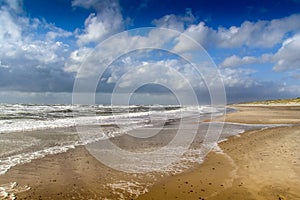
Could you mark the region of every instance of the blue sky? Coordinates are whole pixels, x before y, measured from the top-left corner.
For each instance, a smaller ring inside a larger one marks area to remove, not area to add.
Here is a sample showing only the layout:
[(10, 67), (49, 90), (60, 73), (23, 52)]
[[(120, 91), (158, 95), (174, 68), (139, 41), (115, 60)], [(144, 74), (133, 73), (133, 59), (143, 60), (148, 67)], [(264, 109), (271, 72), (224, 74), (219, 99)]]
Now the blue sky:
[[(117, 33), (128, 30), (145, 27), (152, 27), (174, 29), (200, 43), (215, 63), (225, 88), (228, 102), (250, 101), (260, 99), (300, 97), (300, 1), (296, 0), (264, 1), (232, 1), (192, 0), (188, 1), (170, 0), (163, 1), (153, 0), (59, 0), (0, 0), (0, 98), (0, 102), (43, 103), (70, 103), (74, 84), (82, 63), (86, 62), (87, 55), (100, 43)], [(200, 97), (208, 94), (201, 85), (204, 80), (197, 80), (193, 71), (179, 57), (158, 51), (156, 52), (139, 52), (122, 56), (103, 74), (98, 87), (99, 97), (97, 101), (101, 103), (108, 103), (110, 94), (120, 78), (129, 71), (133, 70), (142, 64), (147, 67), (143, 74), (137, 74), (145, 80), (150, 77), (153, 83), (160, 83), (173, 84), (179, 90), (183, 90), (184, 86), (168, 75), (160, 73), (160, 66), (168, 66), (177, 70), (190, 80), (192, 86)], [(148, 93), (156, 104), (160, 100), (167, 104), (169, 90), (161, 87), (150, 86), (140, 90), (140, 97), (139, 102), (151, 103)], [(173, 39), (176, 43), (173, 49), (186, 53), (193, 49), (178, 37)], [(122, 47), (121, 39), (112, 50)], [(149, 38), (152, 42), (160, 37)], [(89, 69), (90, 74), (94, 73), (93, 69)]]

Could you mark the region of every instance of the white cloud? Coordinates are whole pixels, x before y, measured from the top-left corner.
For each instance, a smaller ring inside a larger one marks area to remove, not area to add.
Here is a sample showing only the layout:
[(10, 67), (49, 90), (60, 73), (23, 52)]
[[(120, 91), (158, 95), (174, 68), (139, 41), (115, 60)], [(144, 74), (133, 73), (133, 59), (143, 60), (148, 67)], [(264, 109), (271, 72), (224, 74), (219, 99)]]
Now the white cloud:
[(49, 25), (46, 27), (49, 27), (49, 31), (47, 32), (45, 37), (47, 41), (54, 41), (58, 38), (63, 37), (68, 37), (72, 36), (72, 33), (64, 30), (60, 28), (53, 25)]
[[(237, 48), (245, 46), (252, 48), (271, 48), (278, 44), (280, 44), (288, 34), (295, 33), (300, 31), (300, 15), (291, 15), (291, 16), (279, 19), (275, 19), (270, 21), (262, 21), (252, 22), (246, 21), (242, 23), (240, 27), (234, 26), (227, 28), (221, 27), (216, 30), (210, 27), (206, 26), (204, 22), (200, 22), (199, 24), (195, 25), (190, 25), (183, 33), (193, 38), (203, 46), (206, 47)], [(187, 44), (179, 38), (177, 46), (174, 48), (178, 51), (184, 51), (190, 48), (188, 44)], [(159, 24), (159, 26), (164, 26), (163, 24)]]
[(207, 91), (207, 83), (212, 88), (219, 86), (218, 81), (223, 81), (226, 88), (247, 88), (256, 87), (260, 85), (259, 81), (253, 79), (252, 75), (256, 72), (250, 69), (244, 69), (226, 68), (218, 70), (205, 66), (198, 66), (202, 70), (200, 75), (192, 65), (176, 59), (168, 59), (157, 61), (154, 60), (142, 63), (130, 56), (132, 62), (128, 62), (112, 66), (110, 67), (109, 76), (103, 79), (108, 83), (116, 83), (120, 84), (119, 87), (127, 89), (132, 87), (136, 84), (140, 84), (146, 82), (159, 84), (172, 85), (177, 90), (184, 90), (188, 89), (189, 85), (193, 88), (199, 91)]
[(78, 38), (77, 43), (81, 46), (91, 43), (96, 43), (101, 41), (110, 34), (116, 33), (118, 31), (122, 30), (124, 25), (124, 21), (121, 13), (121, 9), (118, 2), (116, 0), (112, 1), (106, 0), (101, 1), (99, 0), (87, 0), (89, 1), (81, 0), (74, 0), (72, 3), (73, 6), (80, 6), (86, 8), (94, 8), (97, 12), (97, 14), (93, 13), (89, 15), (89, 16), (85, 21), (85, 28), (82, 33), (78, 34), (77, 37)]
[(72, 2), (72, 6), (79, 6), (87, 9), (92, 7), (93, 6), (97, 3), (101, 3), (100, 2), (99, 0), (75, 0), (73, 1)]
[(0, 3), (3, 3), (8, 7), (14, 11), (14, 12), (19, 13), (23, 12), (23, 10), (22, 6), (23, 0), (4, 0)]
[[(86, 67), (80, 71), (81, 77), (94, 75), (97, 70), (93, 62), (100, 57), (111, 56), (127, 47), (128, 42), (127, 38), (130, 36), (124, 35), (112, 41), (115, 41), (96, 52), (92, 48), (86, 47), (92, 44), (97, 45), (106, 38), (119, 31), (123, 29), (124, 21), (121, 13), (121, 9), (119, 4), (117, 0), (110, 1), (108, 0), (75, 0), (71, 2), (73, 7), (82, 7), (87, 9), (92, 8), (97, 12), (95, 13), (91, 13), (85, 21), (85, 26), (84, 30), (76, 30), (77, 43), (79, 46), (79, 48), (73, 51), (64, 65), (64, 70), (67, 72), (78, 72), (83, 62), (85, 61)], [(89, 55), (89, 54), (93, 52), (93, 55)], [(99, 61), (97, 64), (100, 65)]]
[(244, 88), (248, 88), (252, 87), (257, 86), (260, 84), (259, 82), (255, 80), (251, 77), (254, 72), (255, 74), (255, 71), (250, 69), (237, 69), (225, 68), (227, 69), (222, 69), (220, 72), (221, 75), (225, 86), (228, 87)]
[(300, 19), (300, 15), (291, 15), (291, 16), (279, 19), (275, 19), (270, 21), (259, 21), (254, 23), (246, 21), (241, 26), (237, 28), (233, 31), (229, 29), (220, 28), (218, 31), (218, 34), (223, 36), (220, 37), (221, 41), (220, 47), (239, 47), (245, 45), (251, 47), (257, 47), (268, 48), (272, 47), (277, 44), (280, 44), (284, 38), (288, 34), (292, 32), (296, 32), (300, 30), (300, 24), (298, 23)]
[(265, 54), (259, 57), (248, 56), (242, 57), (242, 58), (236, 55), (231, 56), (224, 59), (224, 60), (220, 65), (220, 67), (236, 67), (243, 66), (251, 64), (260, 63), (274, 63), (273, 70), (278, 72), (281, 71), (300, 69), (300, 59), (299, 55), (300, 49), (300, 35), (298, 34), (297, 34), (283, 41), (282, 45), (275, 54)]
[(162, 18), (153, 20), (152, 23), (158, 27), (173, 29), (179, 31), (184, 31), (185, 27), (195, 22), (196, 20), (196, 19), (193, 15), (191, 9), (186, 9), (186, 11), (185, 15), (177, 15), (171, 14), (163, 16)]
[(46, 65), (51, 63), (55, 63), (60, 61), (64, 61), (64, 56), (62, 56), (62, 52), (58, 52), (61, 51), (61, 43), (58, 42), (54, 43), (47, 42), (41, 41), (33, 41), (29, 44), (25, 44), (21, 46), (23, 55), (26, 60), (31, 60), (36, 61), (41, 65)]
[[(19, 10), (20, 5), (15, 4), (21, 1), (11, 1), (15, 2), (7, 5), (0, 8), (0, 26), (5, 28), (0, 28), (0, 60), (10, 60), (23, 58), (26, 60), (35, 60), (41, 64), (45, 64), (58, 61), (63, 58), (57, 52), (62, 52), (66, 50), (67, 45), (57, 40), (56, 41), (57, 37), (67, 37), (71, 35), (71, 33), (40, 20), (36, 19), (30, 19), (18, 14), (14, 12), (16, 9)], [(41, 38), (43, 34), (36, 35), (36, 32), (38, 28), (45, 31), (44, 39)], [(24, 60), (23, 62), (18, 64), (24, 64)]]
[[(69, 72), (77, 72), (80, 70), (80, 77), (86, 77), (93, 76), (106, 68), (110, 63), (114, 61), (112, 59), (122, 55), (131, 51), (134, 51), (143, 48), (157, 49), (164, 48), (165, 44), (170, 44), (180, 33), (171, 31), (166, 34), (166, 29), (143, 29), (143, 35), (139, 35), (141, 30), (136, 29), (131, 31), (121, 33), (110, 38), (102, 43), (94, 49), (90, 49), (84, 46), (80, 46), (78, 49), (73, 51), (65, 65), (65, 70)], [(84, 66), (80, 69), (82, 65), (84, 60)]]
[[(21, 0), (6, 0), (1, 2), (0, 15), (0, 27), (6, 27), (0, 29), (0, 90), (9, 90), (34, 92), (55, 91), (63, 92), (72, 90), (74, 78), (73, 73), (78, 72), (82, 64), (87, 64), (83, 71), (84, 78), (95, 75), (101, 67), (105, 69), (110, 62), (97, 62), (101, 58), (105, 58), (109, 61), (111, 57), (143, 47), (163, 48), (169, 45), (177, 45), (172, 49), (176, 52), (185, 52), (193, 49), (192, 43), (188, 42), (176, 32), (166, 32), (158, 30), (142, 31), (138, 34), (133, 32), (121, 34), (108, 43), (104, 43), (92, 56), (88, 56), (92, 51), (91, 44), (97, 44), (113, 34), (123, 29), (125, 22), (122, 15), (120, 6), (117, 0), (73, 0), (72, 6), (96, 10), (85, 19), (84, 30), (77, 29), (73, 34), (43, 20), (29, 18), (23, 9)], [(253, 78), (254, 71), (243, 68), (228, 68), (258, 63), (270, 62), (274, 64), (274, 71), (299, 70), (300, 35), (295, 34), (300, 32), (300, 15), (293, 15), (285, 18), (267, 21), (250, 22), (246, 21), (239, 26), (234, 26), (227, 28), (221, 27), (217, 29), (207, 26), (203, 21), (193, 25), (196, 20), (191, 11), (187, 10), (184, 15), (178, 15), (170, 14), (151, 22), (159, 27), (175, 29), (188, 35), (206, 47), (219, 48), (238, 48), (242, 47), (264, 49), (272, 48), (276, 45), (283, 44), (275, 54), (270, 53), (258, 57), (250, 56), (242, 57), (235, 55), (225, 59), (220, 66), (225, 67), (220, 69), (221, 75), (225, 85), (232, 92), (245, 96), (245, 91), (250, 91), (258, 95), (268, 92), (269, 88), (275, 88), (271, 92), (299, 93), (299, 87), (279, 85), (271, 83), (265, 87), (263, 82)], [(204, 80), (197, 76), (197, 72), (187, 64), (182, 63), (175, 59), (154, 59), (148, 51), (144, 54), (149, 56), (145, 61), (138, 56), (129, 56), (122, 61), (124, 65), (111, 69), (101, 80), (109, 90), (122, 78), (120, 86), (124, 88), (133, 86), (137, 83), (146, 82), (169, 85), (178, 90), (184, 91), (190, 83), (193, 88), (207, 90)], [(69, 95), (59, 97), (37, 93), (30, 93), (34, 95), (24, 98), (38, 100), (56, 98), (62, 100)], [(201, 66), (206, 79), (212, 80), (207, 84), (213, 84), (216, 74), (208, 68)], [(78, 49), (71, 49), (66, 42), (66, 38), (71, 39), (70, 43), (77, 41), (79, 45)], [(23, 93), (18, 93), (18, 95), (12, 96), (11, 100), (22, 98)], [(2, 92), (2, 94), (8, 97), (8, 93)], [(178, 76), (178, 71), (183, 77)]]
[(256, 58), (254, 57), (245, 57), (241, 58), (238, 56), (234, 55), (229, 57), (228, 57), (219, 65), (222, 67), (233, 67), (249, 64), (255, 63), (256, 62)]
[[(252, 22), (246, 21), (238, 27), (234, 26), (227, 28), (221, 27), (216, 30), (210, 27), (206, 26), (204, 22), (195, 25), (191, 24), (195, 19), (191, 12), (187, 12), (185, 16), (167, 15), (160, 19), (154, 20), (153, 23), (160, 27), (171, 28), (178, 30), (184, 30), (183, 33), (191, 37), (202, 44), (206, 47), (223, 48), (239, 48), (245, 46), (252, 48), (270, 48), (281, 43), (289, 34), (293, 34), (300, 30), (300, 25), (296, 22), (300, 21), (300, 15), (292, 15), (288, 17), (269, 21), (264, 21)], [(104, 0), (102, 4), (95, 0), (85, 1), (77, 0), (73, 2), (73, 6), (81, 6), (87, 8), (93, 7), (99, 13), (90, 15), (85, 24), (86, 28), (84, 33), (78, 36), (78, 43), (82, 45), (79, 49), (74, 51), (65, 65), (65, 71), (70, 72), (77, 72), (83, 59), (87, 54), (85, 45), (91, 42), (98, 42), (111, 33), (115, 29), (105, 25), (105, 23), (111, 21), (106, 16), (116, 16), (120, 15), (119, 4), (114, 2), (112, 6), (108, 6)], [(138, 48), (141, 46), (149, 46), (158, 48), (162, 47), (172, 39), (174, 39), (174, 35), (166, 35), (154, 30), (145, 36), (122, 34), (110, 42), (110, 45), (102, 46), (101, 50), (92, 57), (88, 57), (91, 61), (97, 58), (116, 55), (124, 50)], [(257, 63), (272, 62), (276, 60), (272, 54), (265, 54), (257, 58), (253, 56), (240, 57), (235, 55), (225, 59), (220, 65), (222, 67), (235, 67)], [(177, 36), (174, 49), (175, 52), (185, 52), (190, 51), (193, 47), (191, 43), (186, 41), (185, 37)], [(94, 74), (99, 69), (95, 69), (95, 65), (91, 63), (90, 67), (85, 68), (85, 73), (87, 77)], [(113, 74), (107, 79), (109, 83), (113, 83), (116, 79), (117, 75)], [(227, 75), (234, 81), (230, 84), (236, 83), (243, 80), (236, 81), (235, 77), (227, 71)], [(117, 24), (123, 24), (122, 17), (118, 17)], [(249, 87), (249, 82), (242, 82)], [(105, 16), (100, 19), (101, 15)]]
[(64, 65), (64, 70), (67, 72), (78, 72), (78, 71), (88, 55), (91, 53), (92, 49), (84, 47), (82, 47), (72, 52), (67, 60)]
[[(142, 65), (138, 62), (132, 63), (129, 65), (122, 67), (122, 73), (118, 72), (119, 73), (112, 73), (112, 76), (109, 77), (108, 81), (114, 79), (118, 83), (120, 88), (131, 88), (137, 86), (143, 86), (139, 84), (146, 83), (150, 83), (163, 85), (168, 86), (172, 86), (173, 89), (179, 90), (183, 90), (188, 88), (188, 83), (187, 78), (184, 73), (177, 71), (181, 68), (187, 67), (184, 64), (184, 66), (177, 60), (163, 60), (159, 61), (144, 62)], [(124, 68), (125, 67), (125, 71)]]
[(292, 37), (291, 37), (284, 41), (281, 47), (274, 56), (275, 65), (274, 65), (273, 69), (276, 71), (282, 71), (292, 69), (300, 69), (300, 34), (299, 34)]
[(258, 58), (253, 56), (248, 56), (242, 57), (242, 58), (236, 55), (231, 56), (224, 59), (224, 61), (218, 66), (223, 67), (235, 67), (244, 66), (256, 63), (263, 63), (268, 62), (272, 60), (272, 55), (270, 54), (264, 54)]
[(2, 52), (9, 55), (14, 53), (10, 51), (14, 51), (14, 45), (16, 44), (20, 44), (22, 39), (21, 36), (21, 27), (14, 22), (14, 20), (7, 9), (5, 8), (7, 7), (3, 7), (0, 11), (0, 26), (2, 27), (0, 30), (0, 49), (4, 51)]
[(63, 64), (69, 51), (69, 46), (63, 42), (64, 37), (69, 37), (72, 33), (69, 32), (50, 24), (43, 20), (28, 18), (22, 9), (21, 1), (9, 1), (9, 3), (1, 4), (0, 11), (0, 27), (6, 27), (0, 29), (0, 58), (1, 64), (0, 71), (0, 90), (7, 90), (32, 91), (61, 91), (61, 88), (70, 88), (70, 76), (63, 72)]
[[(215, 45), (216, 38), (216, 34), (214, 30), (206, 26), (204, 22), (201, 22), (197, 25), (191, 25), (182, 33), (194, 39), (195, 40), (204, 47), (208, 47), (214, 45)], [(175, 47), (174, 46), (174, 51), (179, 52), (184, 52), (193, 49), (193, 45), (189, 42), (187, 41), (186, 36), (179, 36), (177, 40), (177, 43)]]
[[(206, 85), (214, 82), (214, 78), (218, 76), (211, 68), (202, 69), (205, 67), (201, 66), (203, 74), (201, 78), (191, 66), (191, 65), (183, 63), (175, 59), (155, 61), (154, 60), (142, 63), (130, 56), (131, 59), (124, 59), (123, 65), (118, 65), (112, 66), (107, 77), (101, 79), (108, 84), (113, 84), (118, 83), (119, 91), (128, 92), (132, 88), (143, 85), (143, 83), (154, 83), (166, 86), (171, 86), (176, 92), (181, 91), (187, 91), (190, 85), (198, 94), (208, 91)], [(220, 76), (228, 93), (228, 97), (232, 100), (246, 100), (250, 98), (254, 100), (258, 98), (278, 98), (293, 94), (299, 94), (299, 90), (294, 87), (285, 86), (275, 82), (266, 82), (254, 78), (255, 70), (244, 68), (224, 68), (220, 69)], [(204, 81), (208, 79), (210, 83)], [(209, 85), (213, 88), (214, 88), (214, 85)], [(153, 92), (156, 90), (148, 91), (149, 92)]]

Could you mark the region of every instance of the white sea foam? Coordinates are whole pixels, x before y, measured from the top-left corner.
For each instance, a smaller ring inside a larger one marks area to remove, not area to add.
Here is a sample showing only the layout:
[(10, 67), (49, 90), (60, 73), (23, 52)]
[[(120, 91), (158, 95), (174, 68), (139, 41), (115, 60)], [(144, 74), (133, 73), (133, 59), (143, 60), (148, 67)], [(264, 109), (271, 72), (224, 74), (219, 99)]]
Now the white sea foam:
[(12, 156), (7, 157), (2, 159), (0, 159), (0, 175), (3, 174), (4, 174), (12, 167), (17, 165), (31, 162), (34, 159), (42, 158), (47, 155), (51, 154), (55, 154), (65, 152), (70, 149), (72, 149), (76, 146), (72, 145), (68, 145), (70, 146), (56, 146), (42, 150), (34, 152), (28, 153), (24, 153)]
[[(2, 105), (2, 116), (6, 116), (15, 115), (16, 117), (5, 119), (0, 120), (0, 133), (19, 132), (38, 130), (51, 129), (57, 128), (72, 127), (78, 125), (102, 125), (116, 123), (119, 125), (126, 124), (142, 123), (149, 122), (149, 118), (156, 118), (156, 120), (163, 120), (173, 118), (183, 117), (187, 117), (194, 113), (195, 114), (211, 112), (218, 112), (217, 108), (213, 108), (205, 106), (197, 107), (199, 106), (194, 106), (184, 107), (180, 109), (170, 110), (165, 110), (161, 111), (151, 110), (146, 112), (124, 113), (114, 113), (113, 115), (103, 116), (96, 115), (96, 111), (89, 109), (85, 113), (83, 112), (84, 108), (80, 107), (73, 108), (73, 112), (82, 112), (82, 113), (91, 116), (75, 116), (79, 113), (71, 113), (64, 117), (64, 111), (66, 110), (71, 112), (72, 106), (49, 106), (50, 108), (46, 106), (30, 106), (30, 109), (20, 109), (21, 105), (12, 105), (9, 110), (5, 110)], [(44, 116), (43, 112), (48, 112), (48, 116), (54, 112), (59, 112), (58, 116), (54, 117)], [(22, 115), (30, 115), (30, 117), (25, 117)], [(120, 106), (119, 111), (121, 108), (126, 109)]]
[[(84, 133), (80, 134), (80, 140), (77, 140), (68, 145), (60, 145), (47, 148), (38, 151), (27, 153), (23, 153), (3, 158), (0, 159), (0, 175), (5, 173), (12, 167), (21, 164), (28, 163), (35, 159), (43, 158), (47, 155), (62, 153), (67, 151), (70, 149), (74, 149), (76, 146), (85, 145), (104, 139), (106, 139), (110, 137), (114, 137), (120, 135), (124, 133), (124, 130), (120, 131), (114, 130), (105, 130), (105, 132), (101, 132), (99, 131), (95, 132), (89, 131), (85, 131)], [(126, 131), (130, 131), (136, 128), (144, 127), (140, 126), (136, 125), (137, 126), (132, 126), (127, 128)]]
[(107, 188), (108, 186), (112, 191), (112, 193), (120, 197), (118, 199), (122, 200), (126, 198), (125, 197), (124, 194), (127, 193), (130, 198), (136, 198), (142, 194), (146, 194), (144, 193), (148, 192), (148, 187), (150, 187), (150, 184), (142, 184), (136, 181), (123, 181), (121, 180), (120, 182), (107, 184)]
[(21, 120), (23, 119), (16, 121), (8, 120), (4, 120), (0, 121), (0, 133), (19, 132), (29, 131), (38, 130), (49, 129), (65, 127), (70, 127), (75, 125), (75, 123), (74, 119), (70, 118), (71, 119), (59, 119), (43, 121), (41, 120)]
[(6, 184), (0, 185), (0, 200), (15, 200), (16, 198), (16, 194), (22, 192), (26, 191), (30, 189), (30, 187), (25, 185), (26, 186), (20, 186), (15, 182), (11, 182)]

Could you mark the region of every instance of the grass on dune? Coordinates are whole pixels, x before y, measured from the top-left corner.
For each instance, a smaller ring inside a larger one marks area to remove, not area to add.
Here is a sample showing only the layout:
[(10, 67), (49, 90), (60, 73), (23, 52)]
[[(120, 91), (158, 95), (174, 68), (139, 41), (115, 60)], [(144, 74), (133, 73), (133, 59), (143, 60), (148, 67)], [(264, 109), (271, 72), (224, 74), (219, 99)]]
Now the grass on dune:
[(290, 99), (281, 99), (271, 100), (261, 101), (247, 102), (250, 104), (291, 104), (293, 103), (300, 104), (300, 97), (296, 98)]

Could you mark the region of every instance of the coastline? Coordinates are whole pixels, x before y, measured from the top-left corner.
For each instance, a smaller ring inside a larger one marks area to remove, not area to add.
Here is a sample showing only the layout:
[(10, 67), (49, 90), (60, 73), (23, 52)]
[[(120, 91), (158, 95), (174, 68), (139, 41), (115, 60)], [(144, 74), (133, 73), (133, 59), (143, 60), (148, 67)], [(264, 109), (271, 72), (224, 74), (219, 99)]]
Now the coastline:
[[(106, 198), (111, 199), (157, 199), (259, 199), (295, 199), (300, 198), (300, 194), (297, 190), (300, 186), (300, 165), (299, 158), (300, 126), (286, 126), (248, 131), (238, 136), (232, 136), (219, 144), (220, 151), (213, 151), (208, 154), (203, 163), (195, 166), (180, 174), (161, 177), (161, 174), (150, 174), (143, 176), (135, 176), (111, 169), (102, 164), (97, 160), (82, 146), (71, 149), (64, 153), (50, 155), (22, 165), (17, 165), (1, 176), (0, 185), (16, 181), (18, 185), (12, 188), (11, 194), (15, 194), (18, 199), (102, 199)], [(239, 112), (227, 113), (226, 122), (257, 124), (300, 124), (300, 107), (296, 106), (292, 108), (279, 106), (250, 106), (252, 107), (233, 105)], [(116, 184), (111, 180), (121, 180)], [(137, 191), (144, 187), (143, 192)], [(30, 189), (26, 190), (27, 185)]]
[(238, 136), (233, 136), (222, 142), (218, 145), (221, 150), (220, 152), (210, 152), (206, 157), (202, 165), (200, 165), (192, 171), (168, 178), (157, 184), (146, 194), (139, 197), (138, 200), (163, 199), (210, 199), (214, 200), (235, 199), (251, 200), (276, 199), (300, 199), (300, 193), (298, 188), (300, 188), (300, 149), (299, 145), (300, 139), (300, 130), (299, 121), (300, 107), (296, 106), (292, 108), (288, 106), (264, 106), (250, 105), (252, 107), (235, 105), (239, 112), (230, 113), (226, 115), (226, 122), (257, 124), (271, 124), (275, 123), (284, 124), (288, 124), (291, 126), (277, 127), (257, 130), (247, 131)]

